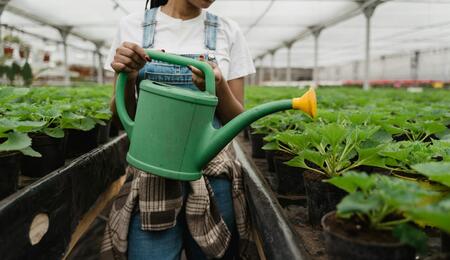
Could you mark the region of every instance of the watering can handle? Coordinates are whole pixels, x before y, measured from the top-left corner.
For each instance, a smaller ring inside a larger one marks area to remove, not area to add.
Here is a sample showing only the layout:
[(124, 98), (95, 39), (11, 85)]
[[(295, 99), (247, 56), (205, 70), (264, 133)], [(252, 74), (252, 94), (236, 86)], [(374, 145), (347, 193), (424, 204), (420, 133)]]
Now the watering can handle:
[(215, 96), (215, 76), (212, 67), (206, 62), (193, 59), (177, 55), (165, 53), (166, 52), (151, 50), (146, 50), (146, 53), (152, 58), (150, 59), (159, 60), (170, 64), (174, 64), (184, 66), (193, 66), (197, 68), (203, 72), (205, 76), (205, 86), (206, 91)]
[[(205, 79), (206, 91), (215, 96), (215, 76), (212, 67), (208, 63), (201, 61), (176, 55), (170, 54), (165, 53), (161, 51), (150, 50), (146, 50), (146, 53), (152, 58), (150, 59), (158, 60), (172, 64), (180, 65), (185, 66), (193, 66), (201, 70), (205, 74)], [(134, 124), (133, 120), (130, 117), (126, 109), (125, 100), (125, 89), (128, 78), (127, 74), (123, 72), (120, 72), (117, 79), (116, 86), (116, 102), (117, 112), (127, 134), (131, 138), (132, 131)]]

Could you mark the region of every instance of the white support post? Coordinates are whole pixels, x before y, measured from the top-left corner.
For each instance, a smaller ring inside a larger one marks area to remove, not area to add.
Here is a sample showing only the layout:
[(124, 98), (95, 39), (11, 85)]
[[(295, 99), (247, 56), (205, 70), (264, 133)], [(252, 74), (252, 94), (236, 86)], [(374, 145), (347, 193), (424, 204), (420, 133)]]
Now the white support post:
[(364, 9), (364, 14), (366, 18), (366, 33), (365, 38), (366, 36), (365, 56), (364, 77), (364, 82), (363, 89), (365, 90), (369, 90), (370, 88), (370, 62), (371, 64), (370, 55), (370, 50), (371, 46), (370, 42), (371, 38), (371, 19), (375, 10), (377, 6), (377, 4), (368, 7)]
[(289, 86), (292, 80), (292, 70), (291, 66), (292, 52), (292, 43), (290, 43), (286, 45), (287, 49), (287, 57), (286, 74), (286, 81), (288, 82)]
[(73, 27), (66, 26), (64, 27), (57, 28), (61, 36), (63, 44), (63, 48), (64, 56), (63, 55), (64, 63), (64, 84), (65, 86), (69, 86), (70, 84), (70, 73), (68, 63), (68, 51), (67, 38), (72, 28)]
[(95, 49), (93, 52), (92, 50), (92, 80), (94, 83), (97, 79), (96, 75), (97, 67), (96, 55), (97, 53)]
[[(250, 79), (250, 83), (252, 86), (256, 85), (256, 79), (258, 71), (256, 68), (255, 73), (252, 74)], [(254, 60), (253, 63), (256, 64), (256, 60)]]
[(103, 44), (102, 42), (95, 42), (96, 51), (98, 62), (96, 68), (97, 66), (97, 83), (99, 84), (103, 84), (104, 82), (104, 75), (102, 59), (101, 48)]
[(412, 55), (410, 63), (411, 74), (411, 78), (413, 81), (413, 85), (414, 87), (418, 87), (419, 72), (420, 53), (420, 51), (416, 51), (413, 53), (413, 57)]
[(264, 80), (264, 60), (265, 56), (261, 56), (259, 60), (259, 75), (258, 84), (261, 85), (263, 84)]
[(319, 57), (319, 37), (323, 29), (324, 28), (319, 26), (315, 26), (310, 28), (314, 37), (314, 59), (313, 78), (313, 87), (318, 87), (319, 85), (319, 69), (318, 65)]
[(270, 73), (270, 80), (271, 82), (275, 80), (275, 53), (277, 52), (273, 51), (272, 51), (270, 52), (271, 56)]

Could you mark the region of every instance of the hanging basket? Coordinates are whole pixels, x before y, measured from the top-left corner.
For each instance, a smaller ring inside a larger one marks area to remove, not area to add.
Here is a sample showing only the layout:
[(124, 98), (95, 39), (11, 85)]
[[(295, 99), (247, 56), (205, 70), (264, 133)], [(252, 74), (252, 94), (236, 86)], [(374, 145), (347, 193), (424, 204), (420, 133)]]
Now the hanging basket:
[(50, 53), (46, 52), (45, 51), (43, 58), (43, 62), (47, 63), (50, 62)]
[(4, 54), (5, 56), (9, 58), (11, 58), (13, 55), (14, 49), (11, 47), (5, 47), (3, 48)]
[(19, 49), (19, 54), (21, 59), (27, 58), (27, 57), (29, 54), (29, 48), (28, 48), (25, 46), (21, 46)]

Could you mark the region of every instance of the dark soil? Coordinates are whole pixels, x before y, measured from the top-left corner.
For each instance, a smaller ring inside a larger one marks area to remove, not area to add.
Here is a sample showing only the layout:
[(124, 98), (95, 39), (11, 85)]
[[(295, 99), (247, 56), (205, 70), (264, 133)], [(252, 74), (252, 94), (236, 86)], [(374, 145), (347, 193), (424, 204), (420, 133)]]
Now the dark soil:
[(355, 219), (351, 219), (350, 221), (337, 218), (336, 215), (333, 215), (327, 219), (324, 224), (330, 227), (328, 228), (331, 230), (339, 235), (340, 235), (354, 241), (361, 241), (369, 243), (371, 242), (387, 244), (397, 244), (400, 242), (395, 238), (393, 237), (390, 231), (383, 231), (373, 230), (367, 227), (367, 225)]

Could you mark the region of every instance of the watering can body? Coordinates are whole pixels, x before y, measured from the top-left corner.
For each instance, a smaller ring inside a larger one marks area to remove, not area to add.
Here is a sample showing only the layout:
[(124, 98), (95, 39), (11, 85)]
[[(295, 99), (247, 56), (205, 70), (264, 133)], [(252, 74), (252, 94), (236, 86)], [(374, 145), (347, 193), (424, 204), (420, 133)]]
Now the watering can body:
[(213, 127), (213, 120), (218, 100), (215, 94), (215, 80), (213, 71), (209, 64), (199, 61), (179, 56), (156, 51), (146, 51), (151, 58), (175, 64), (196, 67), (205, 73), (206, 92), (185, 89), (147, 80), (141, 82), (138, 102), (134, 121), (129, 117), (124, 104), (124, 90), (127, 79), (127, 74), (120, 73), (116, 85), (116, 102), (118, 115), (130, 139), (130, 148), (127, 155), (127, 161), (133, 166), (146, 172), (167, 178), (186, 181), (192, 181), (200, 178), (202, 168), (213, 158), (246, 126), (266, 115), (279, 111), (297, 107), (304, 110), (309, 109), (309, 114), (315, 115), (315, 95), (312, 91), (307, 98), (271, 102), (257, 107), (243, 113), (218, 130)]

